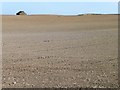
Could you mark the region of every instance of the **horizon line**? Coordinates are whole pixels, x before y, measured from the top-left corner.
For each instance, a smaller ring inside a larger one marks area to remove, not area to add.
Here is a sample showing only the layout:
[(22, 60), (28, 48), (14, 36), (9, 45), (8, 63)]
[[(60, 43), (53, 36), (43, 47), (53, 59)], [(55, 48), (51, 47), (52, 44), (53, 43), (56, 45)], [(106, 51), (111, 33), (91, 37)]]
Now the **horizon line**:
[(62, 14), (33, 14), (21, 15), (9, 14), (0, 14), (0, 15), (7, 16), (33, 16), (42, 15), (40, 16), (45, 15), (43, 16), (47, 15), (52, 16), (52, 15), (55, 16), (76, 16), (89, 15), (120, 15), (120, 14), (116, 13), (118, 14), (110, 13), (112, 14), (107, 14), (103, 13), (105, 14), (101, 13), (103, 14), (99, 13), (86, 13), (84, 14), (70, 14), (66, 15)]

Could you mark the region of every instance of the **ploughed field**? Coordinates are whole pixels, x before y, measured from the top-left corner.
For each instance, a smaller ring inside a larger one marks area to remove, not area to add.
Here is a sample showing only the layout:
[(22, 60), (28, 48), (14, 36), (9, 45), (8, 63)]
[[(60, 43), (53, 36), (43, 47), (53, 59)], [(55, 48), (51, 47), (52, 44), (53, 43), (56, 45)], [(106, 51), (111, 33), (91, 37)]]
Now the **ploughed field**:
[(2, 84), (3, 88), (41, 88), (48, 87), (46, 88), (59, 87), (77, 87), (81, 88), (90, 87), (96, 88), (103, 87), (114, 87), (112, 88), (118, 87), (118, 28), (117, 22), (118, 16), (116, 15), (94, 15), (72, 16), (67, 16), (45, 15), (33, 15), (29, 16), (2, 16), (3, 29), (2, 38), (3, 42), (2, 53), (2, 61), (3, 69)]

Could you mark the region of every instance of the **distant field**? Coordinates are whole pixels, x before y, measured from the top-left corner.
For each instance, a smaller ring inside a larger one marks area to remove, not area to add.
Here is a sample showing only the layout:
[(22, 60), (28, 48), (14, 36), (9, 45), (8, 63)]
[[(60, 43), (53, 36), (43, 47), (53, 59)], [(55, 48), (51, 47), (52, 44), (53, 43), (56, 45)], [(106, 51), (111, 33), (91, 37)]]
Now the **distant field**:
[(9, 16), (5, 15), (7, 16), (2, 16), (3, 34), (3, 49), (2, 47), (3, 55), (3, 78), (2, 83), (4, 88), (11, 88), (18, 87), (16, 88), (25, 87), (29, 88), (60, 87), (89, 87), (99, 88), (100, 87), (114, 87), (112, 88), (118, 87), (118, 15), (94, 15), (72, 16), (67, 16), (45, 15), (41, 15), (19, 16)]

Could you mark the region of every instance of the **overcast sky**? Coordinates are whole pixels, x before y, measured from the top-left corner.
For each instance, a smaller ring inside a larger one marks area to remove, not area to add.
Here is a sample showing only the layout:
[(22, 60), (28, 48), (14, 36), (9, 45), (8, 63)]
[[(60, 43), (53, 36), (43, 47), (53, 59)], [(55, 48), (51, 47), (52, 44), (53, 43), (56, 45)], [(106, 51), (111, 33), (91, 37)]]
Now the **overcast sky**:
[(21, 10), (26, 12), (28, 14), (51, 14), (66, 15), (74, 15), (88, 13), (93, 13), (108, 14), (117, 14), (118, 12), (118, 3), (116, 2), (22, 2), (24, 3), (18, 2), (4, 2), (6, 3), (2, 3), (2, 14), (12, 15), (16, 15), (14, 14)]

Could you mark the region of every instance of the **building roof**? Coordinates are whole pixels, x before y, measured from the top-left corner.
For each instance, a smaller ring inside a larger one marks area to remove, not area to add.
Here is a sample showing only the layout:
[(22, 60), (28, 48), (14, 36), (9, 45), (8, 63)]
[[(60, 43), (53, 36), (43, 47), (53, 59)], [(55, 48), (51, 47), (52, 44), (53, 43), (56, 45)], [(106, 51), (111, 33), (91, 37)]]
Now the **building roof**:
[(23, 11), (18, 11), (20, 12), (16, 13), (16, 15), (28, 15)]

